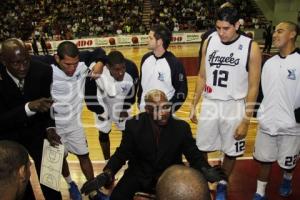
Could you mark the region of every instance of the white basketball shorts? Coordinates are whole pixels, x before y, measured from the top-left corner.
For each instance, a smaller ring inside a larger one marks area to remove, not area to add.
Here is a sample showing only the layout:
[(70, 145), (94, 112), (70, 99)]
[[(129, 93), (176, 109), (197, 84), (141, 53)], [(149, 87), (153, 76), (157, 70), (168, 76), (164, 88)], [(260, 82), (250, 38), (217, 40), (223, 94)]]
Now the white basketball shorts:
[(214, 100), (203, 98), (200, 115), (198, 119), (198, 123), (196, 141), (199, 150), (207, 152), (211, 152), (219, 150), (225, 153), (226, 155), (235, 157), (240, 156), (244, 153), (245, 147), (245, 140), (235, 140), (234, 136), (236, 129), (241, 122), (244, 116), (245, 112), (245, 104), (244, 100), (230, 100), (226, 101), (220, 100)]
[(266, 133), (265, 134), (260, 128), (257, 133), (255, 144), (254, 153), (254, 158), (259, 161), (264, 162), (273, 162), (277, 161), (280, 167), (284, 169), (292, 169), (296, 166), (296, 162), (297, 162), (300, 149), (300, 136), (288, 135), (270, 135)]

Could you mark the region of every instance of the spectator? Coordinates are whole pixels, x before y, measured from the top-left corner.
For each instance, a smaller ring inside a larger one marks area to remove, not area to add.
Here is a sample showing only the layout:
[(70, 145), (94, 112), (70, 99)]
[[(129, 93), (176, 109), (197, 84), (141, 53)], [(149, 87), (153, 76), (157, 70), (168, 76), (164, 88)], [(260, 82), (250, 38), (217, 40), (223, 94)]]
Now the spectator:
[(44, 55), (48, 55), (49, 54), (46, 42), (45, 34), (43, 32), (40, 40), (40, 42), (42, 49)]
[(272, 44), (272, 21), (270, 21), (268, 25), (267, 25), (263, 34), (265, 41), (265, 43), (263, 51), (264, 52), (270, 53), (271, 48)]
[(38, 45), (37, 44), (37, 40), (35, 36), (33, 36), (32, 41), (32, 48), (34, 55), (39, 55)]

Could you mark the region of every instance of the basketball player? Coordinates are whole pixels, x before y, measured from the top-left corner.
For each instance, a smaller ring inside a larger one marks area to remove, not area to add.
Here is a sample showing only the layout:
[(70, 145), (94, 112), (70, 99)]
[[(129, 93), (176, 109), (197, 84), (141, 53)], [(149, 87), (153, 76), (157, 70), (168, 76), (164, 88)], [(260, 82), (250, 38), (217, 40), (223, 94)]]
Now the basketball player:
[[(54, 57), (57, 63), (51, 65), (53, 70), (53, 86), (52, 84), (51, 94), (54, 101), (53, 108), (53, 113), (55, 120), (57, 134), (48, 135), (49, 142), (53, 145), (61, 142), (65, 147), (65, 155), (62, 173), (66, 181), (69, 185), (70, 198), (78, 200), (82, 199), (81, 195), (76, 184), (72, 181), (66, 157), (67, 157), (68, 152), (75, 154), (78, 158), (80, 162), (81, 169), (87, 180), (93, 179), (94, 175), (91, 161), (89, 157), (89, 152), (83, 127), (81, 123), (82, 102), (84, 98), (84, 92), (85, 80), (89, 70), (84, 62), (79, 62), (79, 51), (76, 45), (70, 41), (65, 41), (60, 43), (57, 49), (57, 53)], [(93, 72), (97, 73), (103, 69), (97, 65), (93, 65), (92, 70)]]
[[(243, 155), (245, 148), (245, 139), (253, 110), (254, 105), (258, 92), (260, 75), (261, 53), (258, 44), (250, 39), (238, 33), (239, 25), (239, 15), (237, 10), (233, 7), (223, 7), (218, 10), (216, 24), (217, 34), (206, 40), (202, 53), (202, 61), (195, 92), (190, 113), (190, 118), (192, 122), (196, 123), (198, 122), (196, 142), (199, 149), (204, 152), (210, 152), (220, 150), (225, 154), (224, 161), (222, 166), (227, 176), (230, 176), (235, 163), (236, 157)], [(227, 181), (223, 180), (217, 184), (217, 189), (216, 200), (222, 200), (227, 199)], [(200, 116), (198, 121), (196, 115), (196, 107), (203, 92), (204, 94)]]
[[(204, 41), (211, 37), (211, 36), (216, 35), (217, 35), (217, 32), (216, 27), (214, 27), (204, 32), (201, 36), (201, 41), (199, 50), (198, 61), (198, 66), (197, 64), (198, 70), (196, 71), (199, 71), (201, 63), (202, 56), (202, 52)], [(220, 8), (227, 7), (235, 7), (235, 1), (231, 0), (228, 0), (220, 6)], [(247, 36), (247, 34), (239, 29), (237, 31), (239, 34)]]
[(135, 102), (138, 80), (138, 71), (137, 67), (133, 62), (129, 60), (124, 58), (123, 54), (119, 51), (111, 51), (107, 57), (107, 63), (103, 69), (103, 74), (107, 76), (111, 76), (114, 78), (114, 82), (116, 90), (114, 96), (108, 94), (113, 92), (108, 91), (101, 79), (96, 79), (97, 89), (97, 96), (98, 102), (102, 108), (103, 112), (97, 113), (96, 126), (99, 130), (99, 140), (105, 160), (108, 160), (110, 157), (110, 143), (109, 134), (111, 130), (112, 126), (112, 122), (114, 122), (118, 129), (122, 131), (125, 129), (125, 122), (129, 116), (130, 108)]
[[(253, 200), (266, 200), (265, 189), (269, 180), (269, 177), (272, 164), (277, 161), (280, 167), (284, 170), (283, 179), (279, 192), (281, 196), (286, 197), (292, 193), (292, 172), (296, 165), (300, 148), (300, 118), (296, 116), (299, 111), (300, 105), (300, 94), (299, 90), (300, 86), (300, 50), (296, 48), (295, 43), (299, 30), (296, 24), (292, 22), (285, 21), (278, 24), (273, 35), (273, 43), (275, 47), (279, 49), (279, 54), (274, 56), (268, 60), (264, 65), (261, 78), (262, 88), (264, 96), (262, 103), (258, 112), (259, 128), (256, 138), (255, 146), (254, 157), (260, 164), (260, 169), (257, 182), (257, 190)], [(294, 114), (294, 110), (296, 110), (295, 115)]]
[(140, 82), (139, 89), (137, 94), (139, 107), (141, 111), (144, 111), (145, 102), (144, 100), (145, 94), (149, 91), (153, 89), (158, 89), (163, 91), (167, 96), (169, 101), (173, 104), (172, 111), (173, 112), (177, 111), (181, 106), (184, 102), (187, 96), (188, 89), (187, 86), (187, 81), (183, 65), (171, 52), (167, 50), (172, 38), (172, 34), (170, 30), (166, 27), (162, 25), (154, 25), (149, 32), (148, 49), (152, 51), (143, 56), (141, 63), (140, 76)]

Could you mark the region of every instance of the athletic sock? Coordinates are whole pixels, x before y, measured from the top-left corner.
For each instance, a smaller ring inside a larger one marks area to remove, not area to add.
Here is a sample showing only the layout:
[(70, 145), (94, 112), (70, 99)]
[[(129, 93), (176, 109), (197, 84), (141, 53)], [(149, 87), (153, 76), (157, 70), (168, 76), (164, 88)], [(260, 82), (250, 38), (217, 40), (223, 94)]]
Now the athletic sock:
[(218, 184), (227, 185), (229, 183), (227, 181), (223, 180), (222, 180), (218, 182)]
[(265, 196), (265, 192), (266, 188), (268, 182), (265, 182), (257, 180), (257, 188), (256, 193), (262, 196), (262, 197)]
[(73, 181), (70, 175), (66, 177), (64, 177), (65, 181), (69, 184), (67, 185), (70, 186), (70, 183), (73, 182)]
[(292, 180), (293, 175), (291, 174), (293, 173), (284, 172), (283, 177), (283, 178), (288, 180)]

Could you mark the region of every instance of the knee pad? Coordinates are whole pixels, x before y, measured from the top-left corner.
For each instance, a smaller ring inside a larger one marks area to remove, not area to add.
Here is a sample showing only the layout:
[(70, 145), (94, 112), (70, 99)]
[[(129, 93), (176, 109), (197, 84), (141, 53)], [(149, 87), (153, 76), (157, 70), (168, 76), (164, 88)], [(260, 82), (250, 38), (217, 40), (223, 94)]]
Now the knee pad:
[(109, 142), (109, 133), (106, 133), (99, 131), (99, 141), (101, 142), (105, 142), (103, 143)]

